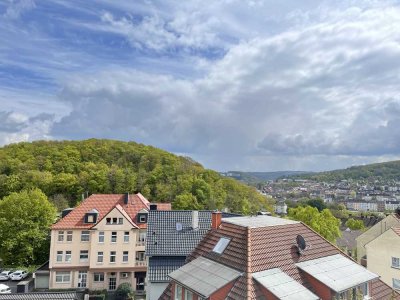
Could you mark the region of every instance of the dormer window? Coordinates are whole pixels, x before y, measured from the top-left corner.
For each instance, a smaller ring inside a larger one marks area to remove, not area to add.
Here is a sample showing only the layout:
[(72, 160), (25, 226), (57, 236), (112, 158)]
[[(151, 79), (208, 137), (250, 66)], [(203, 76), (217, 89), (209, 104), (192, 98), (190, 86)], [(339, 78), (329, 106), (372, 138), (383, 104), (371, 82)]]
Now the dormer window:
[(147, 221), (148, 211), (144, 209), (141, 209), (138, 213), (137, 218), (137, 222), (140, 223), (147, 223)]
[(222, 254), (228, 245), (230, 241), (230, 239), (229, 238), (221, 237), (217, 244), (215, 246), (212, 251), (218, 254)]
[(86, 223), (90, 223), (95, 224), (97, 221), (98, 215), (98, 211), (96, 209), (92, 209), (92, 210), (86, 213), (84, 218), (84, 222)]

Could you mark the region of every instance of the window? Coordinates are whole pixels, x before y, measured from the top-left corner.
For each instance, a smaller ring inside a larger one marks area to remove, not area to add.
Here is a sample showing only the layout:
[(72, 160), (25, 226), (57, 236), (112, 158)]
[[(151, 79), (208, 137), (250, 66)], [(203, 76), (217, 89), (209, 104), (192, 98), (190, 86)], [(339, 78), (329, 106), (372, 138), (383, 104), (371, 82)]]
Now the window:
[(102, 272), (100, 273), (94, 273), (94, 282), (104, 282), (104, 273)]
[(103, 232), (99, 232), (98, 235), (98, 242), (100, 243), (104, 243), (104, 232), (102, 231)]
[(58, 262), (62, 262), (63, 252), (64, 251), (57, 251), (57, 256), (56, 261)]
[(67, 231), (67, 237), (66, 238), (67, 242), (72, 242), (73, 232), (74, 231)]
[(85, 223), (94, 223), (94, 215), (88, 214), (87, 217), (87, 222)]
[(128, 251), (123, 251), (123, 262), (128, 262)]
[(65, 261), (67, 262), (71, 262), (72, 256), (72, 252), (70, 251), (66, 251), (65, 254)]
[(124, 232), (124, 243), (128, 243), (129, 241), (129, 232)]
[(106, 225), (110, 225), (111, 223), (111, 218), (106, 218)]
[(176, 284), (175, 285), (175, 295), (174, 299), (177, 300), (181, 300), (182, 298), (182, 287), (180, 285)]
[(64, 240), (64, 231), (58, 231), (58, 242), (63, 242)]
[(59, 283), (69, 283), (70, 281), (70, 272), (56, 272), (56, 282)]
[(123, 218), (119, 218), (118, 220), (118, 224), (123, 224)]
[(400, 268), (400, 258), (394, 257), (392, 257), (392, 267), (395, 268)]
[(146, 221), (146, 215), (140, 215), (139, 218), (139, 222), (141, 223), (145, 223)]
[(145, 252), (143, 251), (138, 251), (140, 252), (136, 252), (136, 260), (139, 261), (144, 261), (145, 259)]
[(103, 263), (103, 252), (101, 251), (97, 253), (97, 262), (99, 263)]
[(394, 289), (399, 290), (400, 290), (400, 280), (398, 279), (393, 278), (392, 280), (393, 286)]
[(193, 296), (192, 292), (191, 292), (186, 289), (185, 290), (185, 300), (193, 300)]
[(123, 218), (118, 218), (114, 217), (116, 218), (106, 218), (106, 225), (110, 225), (123, 224)]
[(88, 250), (81, 250), (80, 253), (80, 261), (83, 262), (87, 262), (88, 260)]
[(117, 219), (119, 218), (112, 218), (112, 224), (117, 224)]
[(228, 245), (230, 241), (230, 239), (222, 237), (221, 237), (217, 244), (215, 246), (212, 251), (219, 254), (222, 254)]
[(146, 241), (146, 232), (141, 232), (139, 235), (139, 241), (144, 242)]
[(116, 261), (116, 251), (111, 251), (110, 254), (110, 263), (115, 263)]
[(88, 231), (82, 231), (81, 234), (81, 242), (88, 242), (90, 239), (90, 232)]
[(112, 232), (111, 235), (111, 241), (112, 243), (116, 243), (117, 241), (117, 232)]

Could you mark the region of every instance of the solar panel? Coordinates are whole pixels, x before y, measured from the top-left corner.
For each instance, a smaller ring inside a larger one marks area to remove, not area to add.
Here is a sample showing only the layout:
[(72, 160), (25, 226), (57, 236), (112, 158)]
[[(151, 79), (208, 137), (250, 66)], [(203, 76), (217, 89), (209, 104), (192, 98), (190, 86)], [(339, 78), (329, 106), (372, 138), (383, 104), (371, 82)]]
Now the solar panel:
[(213, 252), (215, 252), (219, 254), (222, 254), (224, 250), (225, 250), (228, 245), (231, 239), (222, 237), (220, 239), (213, 249)]

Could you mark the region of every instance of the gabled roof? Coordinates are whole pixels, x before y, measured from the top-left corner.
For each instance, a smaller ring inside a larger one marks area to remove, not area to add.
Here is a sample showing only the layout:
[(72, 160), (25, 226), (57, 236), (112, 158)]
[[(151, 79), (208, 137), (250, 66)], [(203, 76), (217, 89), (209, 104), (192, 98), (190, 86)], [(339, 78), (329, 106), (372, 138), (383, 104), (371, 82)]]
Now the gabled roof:
[(239, 271), (203, 257), (198, 257), (198, 258), (183, 266), (170, 274), (169, 277), (177, 281), (185, 287), (206, 298), (207, 298), (224, 286), (238, 278), (241, 274)]
[[(51, 229), (89, 229), (93, 227), (105, 217), (111, 210), (119, 205), (119, 210), (124, 211), (124, 215), (130, 218), (132, 222), (136, 224), (138, 228), (146, 228), (146, 224), (137, 224), (135, 222), (138, 211), (142, 209), (149, 210), (149, 201), (139, 193), (137, 194), (129, 195), (129, 199), (128, 204), (124, 204), (124, 194), (94, 194), (84, 200), (66, 216), (53, 225)], [(94, 209), (98, 211), (98, 218), (96, 224), (88, 224), (84, 223), (84, 217), (86, 213), (91, 211)]]
[[(329, 256), (337, 255), (347, 257), (341, 251), (303, 223), (272, 220), (267, 218), (277, 218), (266, 216), (257, 216), (258, 220), (248, 224), (230, 219), (226, 220), (222, 219), (222, 223), (218, 229), (209, 231), (188, 258), (186, 262), (191, 262), (199, 257), (203, 257), (243, 273), (235, 282), (226, 299), (232, 300), (253, 299), (263, 299), (264, 295), (259, 283), (253, 278), (253, 274), (267, 270), (278, 268), (288, 276), (309, 290), (313, 288), (307, 276), (296, 264)], [(230, 238), (230, 242), (222, 254), (216, 254), (212, 250), (222, 236)], [(299, 256), (296, 239), (299, 234), (303, 236), (308, 246)], [(385, 291), (372, 290), (373, 297), (379, 293), (387, 293), (392, 291), (389, 287), (380, 287)], [(168, 288), (160, 299), (169, 299), (170, 292)], [(400, 295), (395, 293), (396, 298)]]

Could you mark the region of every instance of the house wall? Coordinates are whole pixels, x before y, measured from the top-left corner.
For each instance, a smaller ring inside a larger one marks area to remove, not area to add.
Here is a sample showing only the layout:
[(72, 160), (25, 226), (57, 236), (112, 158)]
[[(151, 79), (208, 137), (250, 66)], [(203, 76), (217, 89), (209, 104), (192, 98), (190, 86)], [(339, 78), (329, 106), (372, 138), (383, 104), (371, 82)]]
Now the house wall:
[(367, 269), (381, 276), (380, 279), (390, 286), (393, 287), (392, 279), (395, 278), (400, 280), (400, 269), (395, 268), (391, 267), (392, 261), (392, 257), (400, 258), (400, 237), (392, 230), (388, 230), (366, 245), (366, 251), (368, 259)]
[(167, 287), (168, 285), (168, 281), (167, 283), (163, 283), (155, 282), (157, 283), (152, 282), (148, 282), (146, 289), (146, 300), (158, 300), (161, 295)]
[(328, 287), (308, 274), (305, 274), (306, 277), (308, 282), (311, 284), (314, 290), (314, 293), (318, 296), (323, 300), (331, 300), (335, 295), (335, 293)]
[[(76, 229), (52, 230), (51, 235), (51, 242), (49, 262), (50, 274), (50, 280), (49, 285), (50, 289), (59, 289), (74, 288), (78, 287), (78, 277), (79, 271), (87, 271), (87, 288), (92, 289), (108, 289), (108, 280), (114, 272), (117, 279), (117, 286), (123, 282), (130, 282), (135, 290), (136, 284), (136, 280), (134, 276), (134, 272), (147, 272), (147, 259), (140, 261), (136, 261), (136, 252), (145, 252), (145, 242), (139, 240), (139, 236), (141, 232), (145, 233), (147, 229), (141, 229), (135, 228), (132, 224), (118, 209), (114, 208), (105, 218), (90, 230), (90, 240), (87, 242), (81, 242), (81, 235), (82, 229)], [(56, 283), (56, 271), (67, 271), (71, 272), (71, 279), (69, 283)], [(104, 272), (105, 278), (104, 282), (93, 282), (93, 276), (95, 272)], [(106, 218), (123, 218), (123, 224), (106, 224)], [(89, 256), (87, 261), (80, 261), (80, 250), (88, 250)], [(65, 262), (65, 251), (72, 251), (71, 262)], [(64, 231), (64, 242), (58, 242), (58, 231)], [(116, 251), (116, 262), (110, 262), (110, 251)], [(72, 231), (73, 235), (71, 243), (66, 241), (67, 231)], [(117, 232), (117, 242), (111, 243), (111, 232)], [(61, 262), (57, 262), (57, 251), (63, 251), (63, 258)], [(98, 254), (99, 250), (103, 252), (103, 262), (97, 262)], [(99, 232), (104, 231), (104, 242), (99, 244)], [(123, 262), (123, 252), (128, 251), (128, 262)], [(129, 242), (124, 242), (124, 232), (129, 232)], [(122, 278), (121, 273), (125, 272), (129, 274), (128, 278)]]
[(399, 219), (398, 219), (393, 215), (388, 215), (388, 216), (365, 232), (363, 234), (356, 238), (357, 244), (357, 259), (358, 263), (360, 263), (362, 257), (367, 254), (366, 253), (365, 245), (377, 237), (381, 234), (389, 229), (394, 226), (399, 224)]
[(221, 288), (213, 294), (211, 295), (209, 299), (212, 300), (224, 300), (227, 296), (229, 292), (232, 288), (235, 282), (236, 281), (232, 281), (232, 282), (228, 284)]

